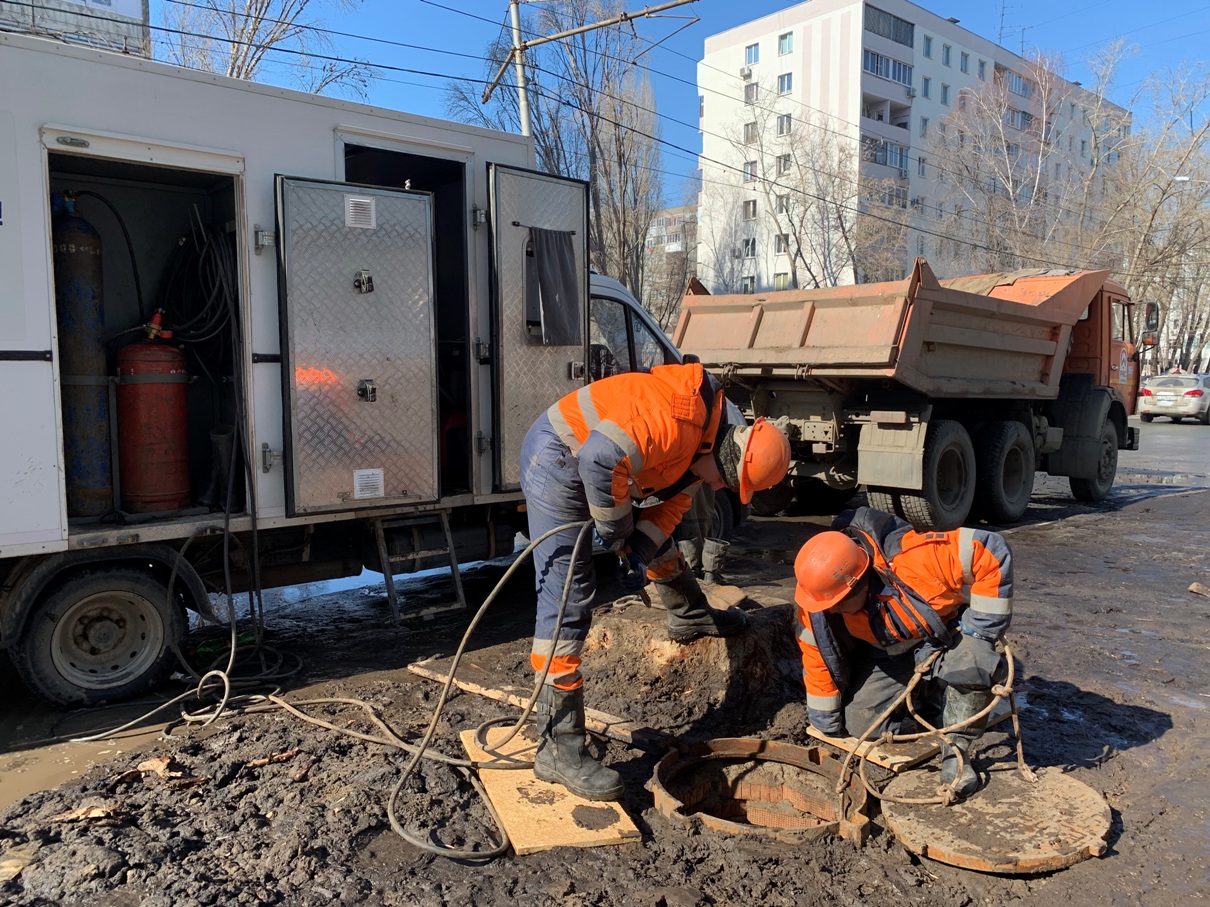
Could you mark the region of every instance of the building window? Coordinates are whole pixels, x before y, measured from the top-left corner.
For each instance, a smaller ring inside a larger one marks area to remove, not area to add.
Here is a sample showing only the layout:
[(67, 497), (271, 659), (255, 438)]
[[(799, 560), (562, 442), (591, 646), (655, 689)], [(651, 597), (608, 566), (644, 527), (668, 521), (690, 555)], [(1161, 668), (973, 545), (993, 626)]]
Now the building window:
[(951, 45), (943, 44), (942, 48), (941, 59), (942, 65), (949, 66), (951, 65)]
[(933, 54), (933, 40), (931, 36), (924, 35), (923, 38), (923, 56), (927, 58), (931, 59)]
[(757, 139), (758, 135), (757, 124), (753, 122), (743, 124), (743, 140), (744, 144), (753, 144)]
[(746, 161), (743, 166), (743, 181), (746, 182), (755, 181), (757, 178), (757, 161)]
[(1006, 70), (1004, 75), (1005, 83), (1011, 92), (1027, 99), (1031, 97), (1034, 89), (1034, 83), (1028, 79), (1010, 70)]
[(931, 78), (927, 77), (922, 77), (921, 86), (921, 94), (923, 98), (931, 98)]
[(926, 117), (920, 117), (919, 134), (921, 138), (926, 138), (928, 135), (929, 119)]
[(756, 238), (746, 238), (742, 240), (742, 254), (743, 258), (755, 258), (756, 254)]
[(777, 156), (777, 174), (782, 175), (790, 172), (791, 166), (791, 155), (787, 153)]
[(759, 44), (751, 44), (746, 46), (745, 51), (745, 64), (750, 66), (759, 63)]
[(775, 254), (784, 254), (789, 252), (789, 239), (788, 234), (782, 233), (775, 236)]
[(787, 32), (778, 36), (778, 52), (780, 56), (787, 55), (793, 51), (793, 33)]
[(1076, 117), (1076, 106), (1074, 102), (1069, 103), (1069, 119), (1074, 121)]
[(788, 214), (790, 210), (790, 198), (789, 194), (780, 194), (776, 196), (775, 207), (775, 212), (778, 214)]
[(864, 12), (864, 28), (868, 31), (908, 47), (914, 47), (914, 27), (913, 23), (880, 9), (866, 4)]
[(788, 272), (778, 272), (774, 274), (774, 290), (788, 290), (790, 287), (790, 276)]
[(922, 177), (926, 177), (926, 158), (923, 156), (918, 157), (917, 165), (918, 175)]
[(1082, 157), (1086, 156), (1087, 148), (1087, 144), (1085, 139), (1081, 139), (1080, 144), (1080, 156)]
[(966, 52), (960, 52), (960, 71), (964, 73), (969, 73), (969, 54)]
[(950, 106), (950, 86), (946, 84), (942, 84), (941, 88), (940, 99), (941, 103), (945, 106)]
[(978, 79), (986, 81), (986, 61), (982, 60), (978, 60)]
[(758, 83), (747, 83), (744, 87), (744, 105), (754, 105), (758, 98)]
[(960, 92), (958, 99), (958, 110), (966, 110), (966, 106), (967, 96), (965, 92)]
[(755, 276), (747, 276), (741, 278), (741, 283), (740, 292), (746, 294), (751, 294), (755, 292)]
[(792, 114), (785, 114), (777, 116), (777, 136), (785, 136), (790, 134), (792, 130)]
[(790, 93), (792, 89), (792, 73), (786, 73), (778, 76), (778, 95), (786, 95)]
[(868, 50), (863, 50), (863, 69), (867, 72), (899, 83), (908, 86), (912, 85), (913, 66)]
[[(863, 160), (870, 162), (885, 165), (903, 170), (907, 169), (909, 158), (908, 147), (870, 137), (863, 137), (861, 141), (863, 145)], [(907, 176), (906, 171), (902, 176)]]
[(1019, 130), (1026, 130), (1031, 126), (1034, 118), (1030, 113), (1012, 108), (1007, 108), (1004, 114), (1004, 124)]
[(757, 200), (753, 199), (744, 201), (742, 211), (743, 220), (748, 221), (756, 220)]

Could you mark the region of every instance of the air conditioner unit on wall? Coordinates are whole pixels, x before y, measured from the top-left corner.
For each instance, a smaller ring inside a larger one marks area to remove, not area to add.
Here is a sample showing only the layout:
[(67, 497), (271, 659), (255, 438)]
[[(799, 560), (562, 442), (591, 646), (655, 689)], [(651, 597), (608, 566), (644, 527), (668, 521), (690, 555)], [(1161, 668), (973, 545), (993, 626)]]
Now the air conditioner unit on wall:
[(911, 86), (907, 86), (906, 93), (908, 98), (915, 98), (917, 95), (917, 90)]
[(740, 68), (739, 74), (741, 78), (745, 80), (749, 80), (752, 75), (752, 71), (750, 66), (744, 66)]
[(901, 167), (898, 171), (898, 175), (899, 179), (909, 179), (909, 171)]

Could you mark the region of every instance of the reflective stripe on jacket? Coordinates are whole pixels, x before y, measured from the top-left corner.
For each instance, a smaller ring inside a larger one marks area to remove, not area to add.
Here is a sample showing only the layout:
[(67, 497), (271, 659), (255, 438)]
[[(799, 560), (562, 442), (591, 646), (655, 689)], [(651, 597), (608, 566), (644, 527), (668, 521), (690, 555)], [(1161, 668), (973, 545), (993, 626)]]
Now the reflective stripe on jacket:
[(725, 404), (719, 384), (698, 364), (655, 366), (650, 373), (628, 373), (599, 380), (561, 398), (545, 414), (557, 434), (576, 457), (591, 514), (602, 539), (608, 542), (640, 534), (652, 544), (639, 543), (648, 561), (667, 539), (691, 504), (696, 482), (678, 490), (666, 500), (641, 510), (636, 523), (632, 511), (633, 504), (676, 485), (686, 474), (695, 458), (712, 450)]
[(875, 575), (871, 577), (871, 592), (865, 610), (854, 614), (798, 611), (797, 630), (812, 724), (836, 724), (849, 670), (838, 636), (861, 640), (893, 657), (911, 650), (928, 638), (944, 646), (950, 639), (949, 629), (960, 618), (960, 631), (995, 642), (1010, 624), (1013, 592), (1012, 554), (1005, 540), (997, 533), (980, 529), (961, 528), (947, 532), (919, 532), (895, 516), (865, 507), (839, 515), (834, 526), (852, 536), (871, 554)]

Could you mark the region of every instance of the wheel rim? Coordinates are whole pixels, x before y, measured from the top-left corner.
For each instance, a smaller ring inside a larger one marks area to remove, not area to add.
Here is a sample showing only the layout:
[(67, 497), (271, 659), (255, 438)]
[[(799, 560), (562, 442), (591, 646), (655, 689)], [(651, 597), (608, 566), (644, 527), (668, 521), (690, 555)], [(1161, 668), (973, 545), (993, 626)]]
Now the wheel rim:
[(1002, 486), (1004, 494), (1009, 500), (1017, 500), (1023, 492), (1025, 484), (1026, 471), (1024, 455), (1020, 448), (1013, 446), (1006, 452), (1002, 476)]
[(961, 451), (955, 448), (950, 448), (942, 455), (936, 471), (936, 488), (938, 499), (947, 510), (953, 509), (960, 504), (967, 489), (967, 466)]
[(57, 671), (70, 683), (86, 689), (106, 689), (120, 686), (143, 675), (154, 665), (163, 649), (165, 637), (163, 622), (154, 604), (146, 598), (133, 592), (109, 591), (86, 597), (73, 605), (58, 623), (52, 639), (52, 661)]
[(1116, 444), (1107, 438), (1102, 438), (1101, 454), (1098, 465), (1097, 476), (1098, 483), (1103, 486), (1112, 481), (1116, 470)]

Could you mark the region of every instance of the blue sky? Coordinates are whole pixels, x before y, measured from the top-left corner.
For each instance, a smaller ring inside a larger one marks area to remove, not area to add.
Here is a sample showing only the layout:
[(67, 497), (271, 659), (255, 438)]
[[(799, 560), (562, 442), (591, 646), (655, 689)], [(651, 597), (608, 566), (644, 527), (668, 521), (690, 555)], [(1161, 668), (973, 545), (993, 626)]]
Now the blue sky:
[[(919, 0), (917, 5), (945, 17), (955, 16), (963, 27), (1019, 53), (1039, 49), (1064, 58), (1067, 78), (1090, 84), (1092, 79), (1087, 66), (1088, 57), (1109, 41), (1122, 36), (1138, 48), (1121, 69), (1114, 100), (1124, 103), (1150, 73), (1210, 59), (1210, 0), (1164, 0), (1145, 4), (1134, 0)], [(366, 59), (373, 63), (439, 74), (433, 77), (387, 71), (371, 88), (369, 103), (442, 118), (445, 77), (482, 78), (481, 53), (507, 18), (507, 3), (501, 0), (365, 0), (346, 13), (334, 2), (328, 3), (323, 24), (336, 31), (380, 40), (334, 37), (339, 55)], [(795, 4), (773, 0), (700, 0), (664, 14), (667, 18), (640, 20), (635, 24), (641, 36), (653, 42), (668, 39), (647, 54), (665, 141), (694, 153), (699, 147), (695, 69), (706, 37)], [(686, 175), (696, 167), (691, 154), (664, 147), (664, 169)], [(680, 177), (666, 177), (665, 197), (675, 203)], [(634, 12), (659, 0), (635, 0), (626, 6)], [(153, 0), (152, 21), (158, 21), (156, 8), (166, 0)], [(695, 15), (700, 21), (682, 29)], [(694, 126), (676, 125), (678, 119)]]

